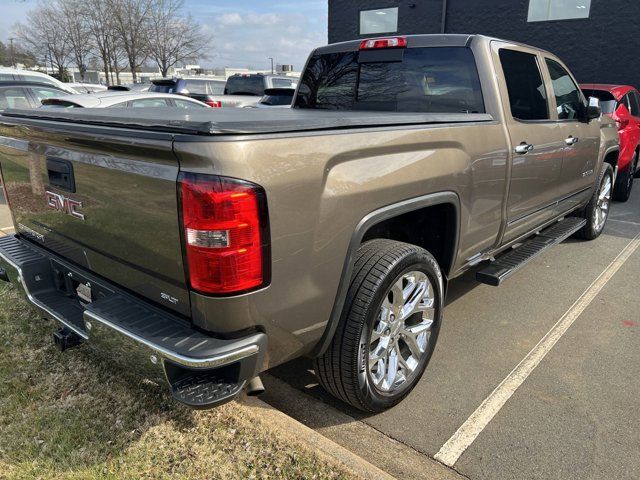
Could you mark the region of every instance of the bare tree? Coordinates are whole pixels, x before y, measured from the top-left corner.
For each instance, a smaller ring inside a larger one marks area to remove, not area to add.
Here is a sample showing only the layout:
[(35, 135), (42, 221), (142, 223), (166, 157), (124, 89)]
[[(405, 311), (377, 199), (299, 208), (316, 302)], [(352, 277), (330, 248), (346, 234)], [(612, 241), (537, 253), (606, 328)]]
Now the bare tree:
[(151, 11), (148, 20), (148, 50), (150, 59), (156, 63), (163, 77), (167, 76), (170, 68), (180, 62), (202, 56), (210, 42), (211, 38), (203, 34), (199, 25), (189, 16), (182, 18), (181, 14), (184, 4), (184, 0), (156, 0), (154, 7)]
[(85, 0), (82, 14), (88, 26), (94, 48), (94, 55), (100, 58), (105, 73), (107, 86), (110, 84), (109, 75), (109, 64), (108, 39), (110, 28), (110, 17), (107, 11), (107, 7), (104, 0)]
[(65, 20), (61, 12), (50, 4), (41, 3), (35, 9), (28, 12), (25, 24), (17, 24), (14, 29), (16, 35), (24, 45), (38, 57), (43, 59), (46, 64), (50, 63), (58, 72), (58, 77), (62, 80), (64, 79), (65, 71), (71, 60), (71, 48), (65, 34), (63, 26)]
[(78, 69), (80, 74), (81, 80), (84, 81), (89, 57), (93, 49), (93, 45), (90, 26), (88, 18), (85, 14), (86, 10), (85, 5), (83, 0), (58, 0), (54, 3), (54, 7), (58, 9), (63, 19), (61, 26), (64, 32), (65, 38), (70, 48), (74, 62)]
[(113, 19), (113, 24), (114, 30), (117, 34), (119, 42), (126, 53), (127, 59), (132, 73), (133, 81), (137, 82), (137, 71), (144, 63), (148, 56), (148, 36), (149, 32), (147, 19), (152, 11), (157, 0), (106, 0), (108, 7)]

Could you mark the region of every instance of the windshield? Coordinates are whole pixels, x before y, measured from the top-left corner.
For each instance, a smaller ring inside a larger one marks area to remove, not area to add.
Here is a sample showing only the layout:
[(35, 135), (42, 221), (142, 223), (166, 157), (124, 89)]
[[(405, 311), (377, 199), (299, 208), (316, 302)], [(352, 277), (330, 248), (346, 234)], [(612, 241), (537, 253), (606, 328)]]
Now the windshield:
[(264, 76), (233, 76), (228, 79), (224, 90), (224, 94), (231, 95), (246, 95), (263, 96), (265, 89)]
[(465, 47), (434, 47), (428, 48), (411, 48), (404, 50), (393, 50), (391, 57), (388, 50), (320, 54), (311, 58), (300, 84), (295, 107), (321, 109), (445, 113), (485, 113), (480, 82), (472, 51)]

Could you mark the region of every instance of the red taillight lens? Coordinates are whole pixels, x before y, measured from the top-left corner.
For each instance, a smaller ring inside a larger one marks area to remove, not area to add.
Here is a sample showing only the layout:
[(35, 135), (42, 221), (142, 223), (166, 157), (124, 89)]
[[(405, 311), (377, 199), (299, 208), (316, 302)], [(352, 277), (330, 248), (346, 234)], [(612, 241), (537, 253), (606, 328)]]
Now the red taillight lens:
[(268, 242), (266, 231), (266, 204), (263, 190), (259, 186), (246, 182), (217, 176), (183, 173), (180, 178), (183, 221), (187, 258), (191, 288), (199, 292), (209, 294), (226, 294), (242, 292), (261, 286), (265, 283), (265, 247)]
[(210, 100), (204, 102), (209, 106), (213, 108), (221, 108), (222, 106), (222, 105), (221, 101), (214, 101)]
[(386, 38), (369, 39), (363, 40), (360, 44), (360, 50), (378, 49), (393, 48), (405, 48), (407, 45), (407, 41), (406, 37), (388, 37)]

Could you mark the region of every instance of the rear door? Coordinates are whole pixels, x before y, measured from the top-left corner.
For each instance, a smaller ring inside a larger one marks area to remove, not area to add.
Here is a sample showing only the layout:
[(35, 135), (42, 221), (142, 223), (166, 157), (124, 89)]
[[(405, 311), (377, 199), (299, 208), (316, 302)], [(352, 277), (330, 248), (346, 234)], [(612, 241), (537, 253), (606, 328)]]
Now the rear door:
[(74, 263), (114, 282), (165, 307), (186, 315), (190, 310), (183, 264), (176, 184), (179, 166), (173, 153), (171, 135), (159, 133), (31, 120), (21, 122), (16, 118), (16, 125), (0, 125), (0, 164), (9, 202), (15, 219), (17, 232)]
[(560, 130), (564, 147), (559, 197), (558, 212), (562, 213), (572, 209), (583, 203), (589, 197), (594, 180), (594, 176), (598, 173), (595, 169), (598, 160), (600, 136), (600, 126), (598, 121), (585, 122), (584, 117), (587, 102), (577, 84), (564, 65), (555, 59), (545, 57), (545, 65), (548, 71), (551, 85), (551, 99), (553, 107), (553, 116)]
[(541, 59), (535, 50), (504, 44), (494, 43), (494, 60), (501, 70), (503, 108), (511, 145), (511, 175), (507, 205), (507, 225), (503, 241), (507, 242), (529, 231), (536, 226), (553, 217), (558, 194), (563, 152), (563, 145), (559, 128), (551, 116), (548, 91), (541, 68)]

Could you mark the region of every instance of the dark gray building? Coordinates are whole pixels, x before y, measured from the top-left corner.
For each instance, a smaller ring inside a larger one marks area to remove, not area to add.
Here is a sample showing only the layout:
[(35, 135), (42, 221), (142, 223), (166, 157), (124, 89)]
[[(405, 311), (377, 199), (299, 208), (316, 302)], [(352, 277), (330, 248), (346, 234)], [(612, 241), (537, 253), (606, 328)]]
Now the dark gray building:
[(525, 43), (548, 50), (562, 58), (581, 82), (630, 84), (640, 87), (640, 0), (383, 0), (329, 0), (329, 18), (328, 37), (330, 43), (354, 39), (397, 34), (449, 33), (477, 33)]

